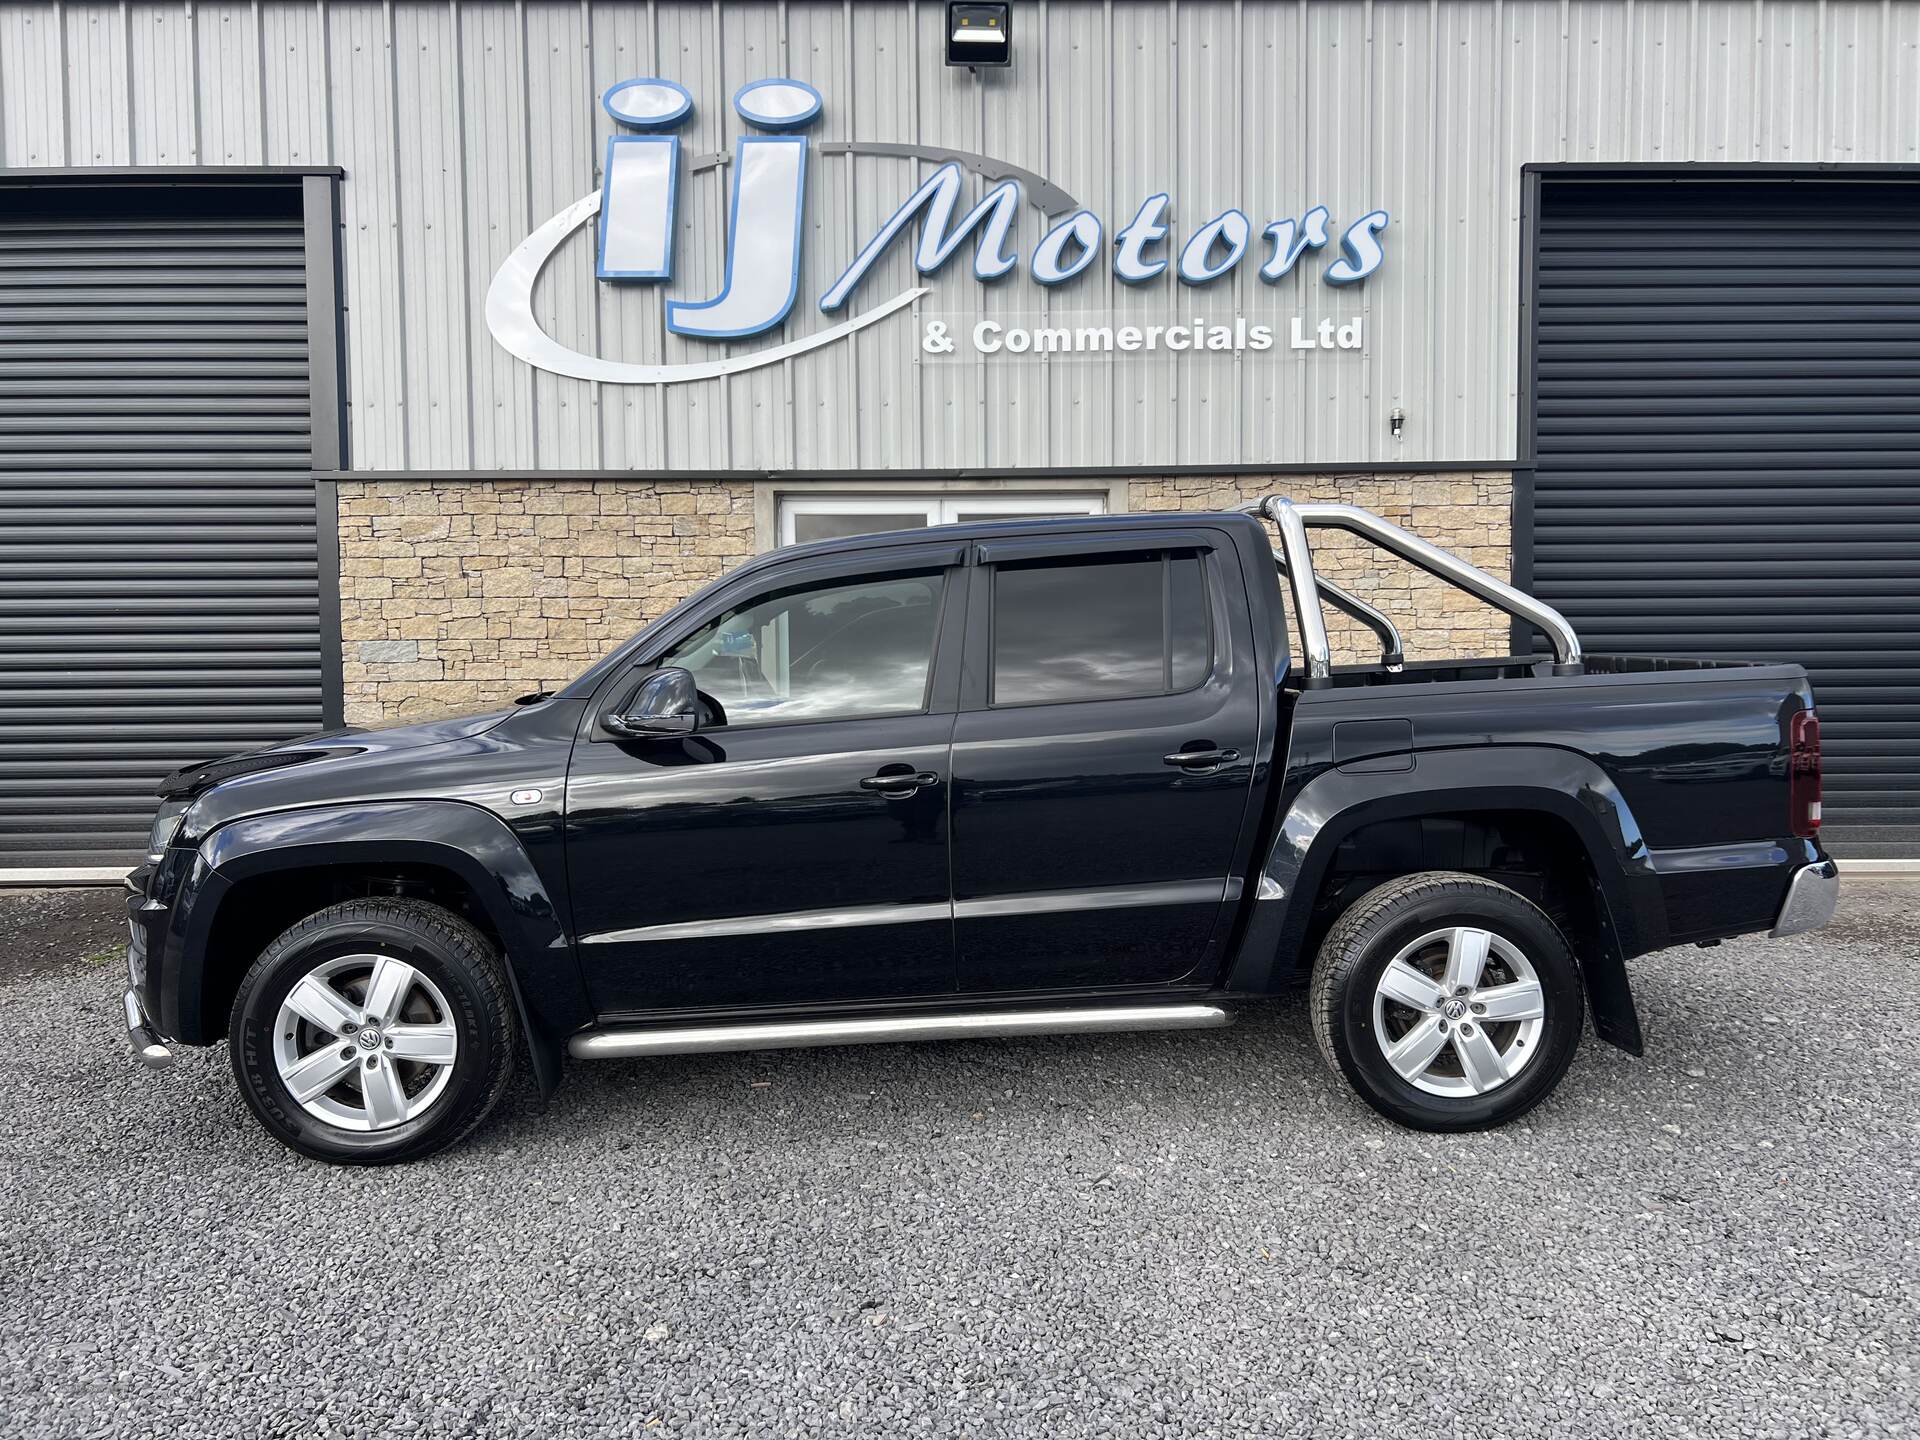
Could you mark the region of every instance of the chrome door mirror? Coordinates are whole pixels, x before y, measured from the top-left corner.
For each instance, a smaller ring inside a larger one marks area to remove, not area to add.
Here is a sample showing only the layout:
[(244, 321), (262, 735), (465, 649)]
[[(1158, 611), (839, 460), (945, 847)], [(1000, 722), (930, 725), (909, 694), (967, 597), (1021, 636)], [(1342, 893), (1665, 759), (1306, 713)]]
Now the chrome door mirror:
[(630, 738), (642, 738), (691, 734), (697, 729), (699, 700), (694, 676), (685, 668), (667, 667), (655, 672), (643, 683), (624, 709), (609, 712), (601, 716), (601, 725), (612, 734)]

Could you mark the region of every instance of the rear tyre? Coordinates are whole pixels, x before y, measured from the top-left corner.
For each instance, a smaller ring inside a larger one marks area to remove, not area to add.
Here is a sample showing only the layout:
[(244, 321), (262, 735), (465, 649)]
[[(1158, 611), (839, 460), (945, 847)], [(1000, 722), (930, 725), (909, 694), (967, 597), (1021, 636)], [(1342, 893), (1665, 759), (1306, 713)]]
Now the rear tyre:
[(1406, 1126), (1431, 1131), (1462, 1131), (1499, 1126), (1527, 1112), (1552, 1092), (1573, 1057), (1583, 1026), (1583, 997), (1577, 965), (1564, 936), (1542, 910), (1506, 886), (1478, 877), (1450, 872), (1427, 872), (1399, 878), (1368, 893), (1348, 909), (1326, 937), (1315, 964), (1310, 992), (1312, 1022), (1322, 1055), (1376, 1111)]
[(265, 1127), (286, 1145), (309, 1157), (342, 1164), (386, 1164), (421, 1158), (457, 1141), (484, 1119), (508, 1086), (517, 1040), (517, 1024), (504, 965), (489, 941), (466, 920), (433, 904), (409, 899), (357, 899), (337, 904), (299, 921), (271, 944), (242, 979), (230, 1018), (231, 1061), (242, 1095)]

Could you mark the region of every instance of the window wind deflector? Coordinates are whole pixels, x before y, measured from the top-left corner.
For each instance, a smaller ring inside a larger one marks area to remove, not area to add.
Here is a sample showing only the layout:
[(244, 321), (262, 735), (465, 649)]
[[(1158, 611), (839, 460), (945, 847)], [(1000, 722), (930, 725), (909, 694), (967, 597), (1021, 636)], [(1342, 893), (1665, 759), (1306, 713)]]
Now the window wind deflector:
[[(826, 576), (840, 570), (939, 569), (966, 565), (968, 545), (958, 542), (917, 542), (901, 537), (912, 532), (890, 532), (871, 537), (863, 536), (806, 542), (772, 551), (762, 558), (776, 563), (757, 565), (739, 573), (740, 580), (763, 579), (785, 564), (792, 564), (796, 576)], [(875, 545), (866, 542), (883, 537), (888, 543)]]
[(1188, 529), (1135, 529), (1131, 528), (1057, 535), (1039, 535), (977, 541), (978, 560), (982, 565), (1043, 559), (1148, 552), (1188, 551), (1213, 548), (1218, 542), (1219, 532)]

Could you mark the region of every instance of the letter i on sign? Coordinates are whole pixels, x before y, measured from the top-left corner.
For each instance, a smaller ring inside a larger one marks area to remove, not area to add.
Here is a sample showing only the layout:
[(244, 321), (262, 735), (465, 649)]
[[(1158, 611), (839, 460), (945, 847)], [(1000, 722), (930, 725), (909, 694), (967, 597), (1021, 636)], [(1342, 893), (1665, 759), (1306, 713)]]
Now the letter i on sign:
[[(671, 277), (675, 200), (678, 187), (679, 137), (651, 132), (639, 135), (614, 135), (608, 140), (599, 222), (598, 276), (602, 279), (664, 280)], [(606, 91), (601, 104), (616, 121), (644, 131), (663, 132), (678, 125), (692, 111), (691, 97), (683, 87), (664, 79), (642, 78), (623, 82)]]

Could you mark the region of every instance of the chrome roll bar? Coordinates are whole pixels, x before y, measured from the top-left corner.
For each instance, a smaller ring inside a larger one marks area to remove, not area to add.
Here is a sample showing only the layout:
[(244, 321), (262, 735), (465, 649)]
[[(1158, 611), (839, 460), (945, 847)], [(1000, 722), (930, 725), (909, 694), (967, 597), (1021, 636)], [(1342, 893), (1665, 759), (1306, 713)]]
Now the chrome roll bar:
[[(1380, 641), (1382, 665), (1391, 673), (1398, 673), (1404, 668), (1405, 648), (1402, 637), (1390, 617), (1372, 605), (1326, 579), (1316, 577), (1317, 586), (1325, 601), (1371, 630)], [(1290, 573), (1285, 559), (1279, 548), (1274, 548), (1273, 553), (1278, 575), (1290, 579)]]
[(1280, 533), (1282, 565), (1288, 575), (1307, 665), (1307, 685), (1317, 687), (1331, 683), (1330, 651), (1321, 610), (1322, 591), (1333, 604), (1333, 587), (1315, 578), (1307, 535), (1309, 527), (1347, 530), (1405, 559), (1418, 568), (1540, 628), (1555, 649), (1554, 674), (1582, 673), (1584, 666), (1580, 640), (1570, 623), (1556, 610), (1469, 563), (1360, 507), (1338, 503), (1294, 502), (1283, 496), (1270, 496), (1237, 508), (1272, 521)]
[(1330, 646), (1325, 628), (1318, 583), (1313, 567), (1304, 524), (1296, 509), (1284, 498), (1270, 497), (1247, 508), (1271, 520), (1280, 531), (1281, 544), (1294, 600), (1295, 615), (1308, 665), (1307, 686), (1322, 687), (1331, 684)]

